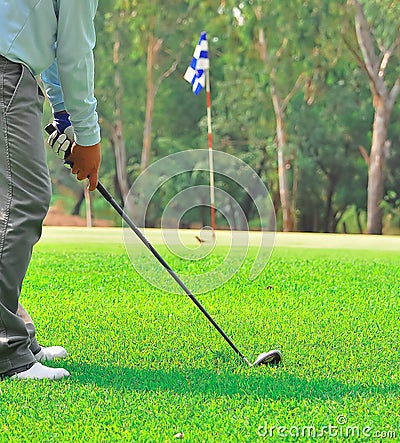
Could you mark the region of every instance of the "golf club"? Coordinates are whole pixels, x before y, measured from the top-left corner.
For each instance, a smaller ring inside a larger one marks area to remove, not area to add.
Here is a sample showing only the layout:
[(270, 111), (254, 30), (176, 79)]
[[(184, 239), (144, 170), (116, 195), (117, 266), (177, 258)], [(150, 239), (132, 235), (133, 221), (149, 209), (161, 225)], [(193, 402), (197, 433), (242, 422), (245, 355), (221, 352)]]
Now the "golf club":
[[(278, 350), (273, 350), (266, 353), (261, 353), (252, 364), (235, 345), (192, 293), (153, 246), (150, 243), (140, 230), (115, 200), (102, 184), (98, 180), (97, 189), (104, 198), (115, 210), (149, 250), (159, 262), (168, 272), (171, 276), (189, 297), (235, 352), (249, 367), (265, 364), (266, 365), (278, 365), (282, 359), (282, 353)], [(52, 124), (48, 124), (45, 129), (48, 134), (52, 134), (56, 129)], [(66, 157), (70, 154), (67, 152), (65, 156)]]

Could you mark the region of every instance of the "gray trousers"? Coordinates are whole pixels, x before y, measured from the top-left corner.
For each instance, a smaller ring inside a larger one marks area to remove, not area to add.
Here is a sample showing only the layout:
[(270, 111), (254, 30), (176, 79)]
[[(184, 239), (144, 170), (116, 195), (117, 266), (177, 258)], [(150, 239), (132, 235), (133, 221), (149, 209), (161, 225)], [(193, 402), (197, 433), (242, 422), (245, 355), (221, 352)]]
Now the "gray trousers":
[(23, 319), (23, 311), (18, 312), (21, 288), (31, 257), (32, 247), (40, 238), (43, 220), (47, 212), (51, 194), (51, 190), (42, 131), (43, 94), (31, 72), (23, 65), (11, 62), (0, 55), (0, 374), (35, 361), (32, 351), (32, 345), (36, 346), (35, 340), (31, 342), (29, 331), (34, 325), (26, 327), (30, 322)]

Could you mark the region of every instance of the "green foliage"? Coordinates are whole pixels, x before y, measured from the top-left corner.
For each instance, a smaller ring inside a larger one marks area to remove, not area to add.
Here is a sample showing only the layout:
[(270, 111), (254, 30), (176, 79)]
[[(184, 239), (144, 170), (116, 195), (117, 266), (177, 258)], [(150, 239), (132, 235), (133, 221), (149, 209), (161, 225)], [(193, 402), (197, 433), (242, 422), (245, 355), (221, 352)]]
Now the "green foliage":
[[(366, 135), (369, 131), (372, 111), (369, 107), (366, 99), (361, 96), (359, 73), (350, 66), (338, 66), (331, 70), (325, 81), (325, 85), (311, 106), (303, 103), (294, 103), (289, 120), (295, 131), (290, 142), (298, 147), (299, 184), (298, 199), (304, 230), (334, 232), (338, 223), (348, 207), (355, 205), (358, 211), (365, 209), (367, 168), (357, 146), (367, 146), (370, 142)], [(299, 112), (292, 112), (297, 104)], [(344, 94), (348, 98), (343, 102)]]
[[(270, 72), (275, 68), (278, 93), (282, 100), (291, 91), (298, 76), (302, 74), (302, 82), (286, 108), (286, 126), (289, 158), (293, 166), (290, 173), (291, 186), (295, 188), (298, 230), (333, 231), (348, 207), (355, 208), (355, 214), (365, 210), (367, 166), (360, 153), (360, 145), (368, 152), (371, 141), (373, 106), (371, 102), (368, 82), (342, 38), (342, 31), (355, 49), (354, 18), (346, 0), (235, 1), (216, 2), (195, 0), (176, 1), (102, 0), (96, 19), (97, 37), (96, 56), (96, 93), (103, 137), (102, 181), (118, 195), (115, 177), (115, 160), (111, 140), (116, 110), (120, 105), (127, 156), (128, 182), (133, 183), (139, 173), (146, 103), (147, 45), (150, 32), (163, 43), (153, 72), (156, 80), (176, 61), (176, 70), (159, 84), (155, 100), (152, 131), (152, 161), (181, 150), (207, 147), (206, 107), (204, 93), (196, 98), (183, 78), (201, 31), (207, 30), (209, 44), (214, 148), (239, 157), (256, 170), (268, 186), (279, 212), (275, 136), (276, 126), (270, 91)], [(367, 18), (375, 30), (377, 50), (379, 45), (388, 49), (398, 30), (399, 2), (388, 0), (371, 1), (362, 0)], [(399, 148), (399, 106), (397, 102), (389, 130), (390, 152), (385, 192), (398, 190)], [(71, 192), (78, 197), (81, 188), (68, 174), (62, 173), (55, 159), (49, 159), (56, 196)], [(388, 85), (400, 74), (398, 49), (392, 55), (387, 74)], [(117, 103), (115, 79), (115, 41), (119, 41), (118, 58), (122, 95), (121, 102)], [(172, 183), (154, 208), (154, 220), (159, 219), (176, 184)], [(268, 64), (261, 58), (258, 40), (260, 28), (265, 31)], [(385, 204), (386, 215), (396, 212), (395, 202), (389, 197)], [(182, 186), (191, 186), (193, 177), (188, 175)]]
[[(378, 50), (383, 47), (389, 49), (392, 44), (398, 37), (398, 31), (400, 12), (400, 6), (398, 1), (390, 0), (362, 0), (361, 2), (364, 7), (366, 17), (376, 31), (375, 34), (377, 49)], [(399, 67), (393, 64), (398, 74), (400, 72)]]
[[(278, 347), (283, 350), (284, 364), (279, 368), (259, 367), (248, 369), (233, 353), (186, 296), (166, 294), (149, 286), (132, 268), (121, 243), (112, 236), (105, 236), (92, 243), (84, 241), (85, 232), (75, 230), (76, 243), (58, 233), (58, 241), (45, 240), (37, 246), (21, 299), (35, 319), (40, 342), (46, 345), (63, 344), (71, 354), (61, 365), (73, 373), (71, 378), (58, 382), (26, 382), (4, 381), (0, 386), (1, 442), (37, 443), (62, 442), (173, 442), (178, 432), (184, 432), (184, 440), (192, 442), (260, 442), (260, 427), (337, 426), (338, 416), (346, 416), (348, 426), (370, 426), (374, 432), (398, 431), (400, 371), (399, 363), (398, 322), (394, 313), (399, 311), (399, 251), (368, 250), (369, 238), (354, 237), (362, 251), (355, 249), (340, 250), (330, 249), (337, 241), (328, 236), (320, 236), (317, 245), (303, 235), (288, 237), (289, 248), (277, 247), (264, 273), (253, 282), (246, 279), (246, 266), (222, 287), (200, 298), (203, 304), (251, 360), (263, 351)], [(165, 256), (174, 268), (185, 264), (163, 249)], [(218, 247), (213, 256), (217, 259), (222, 251)], [(267, 440), (283, 441), (276, 435)], [(296, 242), (307, 247), (293, 247)], [(295, 441), (311, 441), (305, 437)], [(367, 441), (354, 437), (351, 441)]]

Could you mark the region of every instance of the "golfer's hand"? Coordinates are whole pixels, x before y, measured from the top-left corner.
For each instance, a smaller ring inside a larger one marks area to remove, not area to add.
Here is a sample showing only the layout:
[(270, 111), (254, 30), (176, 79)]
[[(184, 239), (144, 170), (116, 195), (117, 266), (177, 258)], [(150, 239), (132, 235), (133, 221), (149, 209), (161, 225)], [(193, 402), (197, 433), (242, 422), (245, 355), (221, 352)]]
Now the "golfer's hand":
[(70, 155), (65, 160), (72, 165), (71, 172), (76, 175), (78, 180), (83, 180), (87, 178), (89, 179), (89, 190), (92, 191), (96, 188), (98, 181), (98, 175), (101, 159), (101, 154), (100, 143), (92, 146), (83, 146), (73, 143)]

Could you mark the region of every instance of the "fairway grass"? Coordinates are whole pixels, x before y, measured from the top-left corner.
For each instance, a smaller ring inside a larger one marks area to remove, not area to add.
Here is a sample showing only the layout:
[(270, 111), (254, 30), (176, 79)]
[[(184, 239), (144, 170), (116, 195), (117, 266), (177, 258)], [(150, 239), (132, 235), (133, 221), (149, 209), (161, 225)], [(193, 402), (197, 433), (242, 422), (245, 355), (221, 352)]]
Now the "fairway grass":
[[(399, 344), (400, 238), (311, 234), (277, 234), (275, 247), (264, 271), (255, 281), (247, 279), (254, 247), (240, 270), (225, 285), (197, 297), (249, 360), (254, 360), (259, 353), (278, 348), (284, 353), (284, 364), (277, 368), (263, 367), (247, 368), (185, 295), (167, 293), (152, 287), (136, 273), (126, 253), (120, 229), (86, 229), (46, 228), (42, 240), (36, 247), (23, 289), (22, 302), (35, 319), (39, 341), (45, 345), (64, 345), (71, 355), (60, 364), (72, 373), (70, 378), (59, 382), (7, 381), (0, 382), (0, 442), (179, 442), (175, 434), (182, 433), (185, 442), (338, 441), (400, 441), (400, 348)], [(182, 270), (189, 266), (162, 246), (156, 246), (174, 269)], [(217, 245), (212, 255), (217, 259), (226, 251), (226, 234), (217, 232)], [(192, 271), (202, 273), (205, 260), (190, 264)], [(159, 243), (160, 232), (148, 231), (149, 240)], [(185, 231), (186, 241), (196, 243), (193, 232)], [(153, 264), (155, 274), (164, 277), (159, 267)]]

